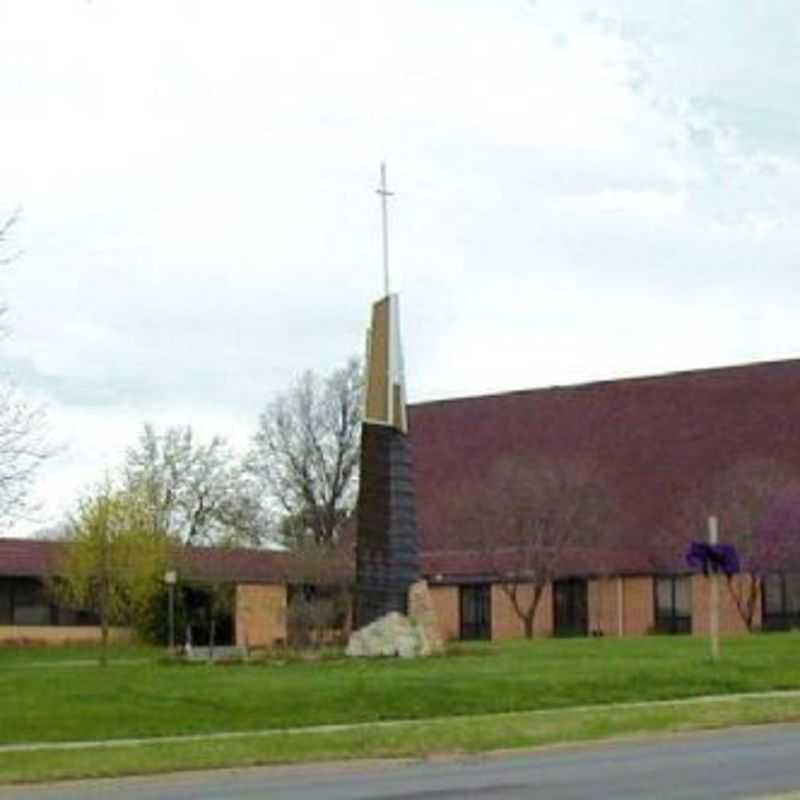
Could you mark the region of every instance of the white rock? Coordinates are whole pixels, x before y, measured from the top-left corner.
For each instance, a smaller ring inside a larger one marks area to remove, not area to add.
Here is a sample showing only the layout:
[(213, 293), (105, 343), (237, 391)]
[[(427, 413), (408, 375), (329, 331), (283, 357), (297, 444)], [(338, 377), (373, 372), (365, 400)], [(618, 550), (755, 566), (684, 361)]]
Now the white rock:
[(397, 612), (390, 613), (355, 632), (351, 635), (346, 652), (348, 656), (378, 656), (412, 658), (422, 653), (426, 646), (418, 628), (405, 616)]
[(410, 586), (408, 596), (409, 617), (417, 629), (421, 644), (421, 655), (425, 656), (443, 653), (445, 648), (430, 590), (425, 580), (419, 580)]

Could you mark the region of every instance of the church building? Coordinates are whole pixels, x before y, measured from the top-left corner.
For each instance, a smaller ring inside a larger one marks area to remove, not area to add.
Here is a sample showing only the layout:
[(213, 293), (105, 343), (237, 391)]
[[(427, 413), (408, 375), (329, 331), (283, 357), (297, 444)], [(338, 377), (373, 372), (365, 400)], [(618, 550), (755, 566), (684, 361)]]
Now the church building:
[[(566, 456), (591, 464), (616, 513), (595, 541), (565, 548), (538, 604), (533, 625), (533, 635), (641, 635), (655, 633), (706, 633), (708, 628), (708, 581), (688, 568), (685, 557), (690, 541), (706, 537), (702, 519), (684, 514), (690, 499), (710, 496), (711, 487), (731, 466), (744, 461), (773, 463), (788, 474), (800, 476), (800, 360), (786, 360), (408, 405), (407, 427), (414, 470), (418, 572), (428, 582), (443, 634), (452, 640), (520, 638), (526, 631), (506, 588), (521, 571), (518, 555), (511, 549), (506, 555), (478, 547), (461, 510), (466, 497), (480, 492), (494, 465), (531, 456)], [(0, 641), (88, 641), (97, 638), (96, 619), (78, 610), (57, 608), (47, 597), (44, 584), (57, 572), (57, 543), (0, 538)], [(272, 552), (194, 548), (187, 579), (234, 583), (238, 591), (230, 638), (256, 648), (285, 642), (291, 556)], [(783, 549), (756, 591), (751, 628), (782, 629), (800, 626), (800, 538), (793, 515), (781, 517)], [(721, 631), (744, 632), (747, 628), (730, 592), (722, 588)], [(355, 583), (355, 553), (350, 564), (337, 572), (338, 581)], [(731, 586), (747, 596), (749, 577), (745, 574), (733, 578)], [(720, 508), (720, 541), (726, 542), (725, 510)], [(520, 584), (518, 600), (524, 605), (531, 587)], [(494, 517), (503, 520), (502, 507)]]
[[(424, 403), (409, 407), (409, 420), (417, 478), (417, 514), (424, 569), (452, 638), (521, 636), (521, 624), (501, 586), (503, 575), (487, 569), (486, 553), (464, 547), (473, 538), (460, 520), (458, 507), (472, 486), (477, 494), (494, 464), (540, 456), (585, 460), (604, 487), (616, 514), (593, 547), (574, 548), (560, 559), (558, 576), (547, 589), (536, 613), (535, 634), (547, 635), (565, 633), (620, 635), (660, 632), (704, 632), (708, 623), (706, 578), (690, 574), (684, 557), (691, 541), (706, 537), (703, 517), (686, 514), (692, 504), (712, 497), (714, 484), (738, 463), (770, 463), (786, 474), (800, 478), (800, 360), (787, 360)], [(800, 625), (800, 529), (791, 514), (782, 521), (792, 529), (777, 532), (784, 547), (756, 599), (751, 626), (781, 628)], [(746, 630), (731, 593), (723, 590), (722, 629), (731, 632)], [(733, 578), (732, 587), (747, 595), (748, 576)], [(721, 521), (720, 540), (726, 541), (725, 509), (714, 509)], [(509, 575), (519, 566), (508, 563)]]

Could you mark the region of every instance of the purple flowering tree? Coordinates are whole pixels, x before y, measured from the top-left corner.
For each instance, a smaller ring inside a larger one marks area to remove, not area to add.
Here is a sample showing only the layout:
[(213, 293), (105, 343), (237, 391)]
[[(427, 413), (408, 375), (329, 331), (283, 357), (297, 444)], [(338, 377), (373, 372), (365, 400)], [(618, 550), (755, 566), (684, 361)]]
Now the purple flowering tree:
[(703, 506), (703, 519), (714, 513), (719, 519), (721, 541), (734, 545), (739, 556), (742, 577), (726, 575), (726, 584), (740, 616), (748, 630), (752, 630), (761, 592), (763, 577), (770, 572), (784, 571), (800, 564), (800, 476), (772, 459), (743, 458), (738, 461), (715, 480)]

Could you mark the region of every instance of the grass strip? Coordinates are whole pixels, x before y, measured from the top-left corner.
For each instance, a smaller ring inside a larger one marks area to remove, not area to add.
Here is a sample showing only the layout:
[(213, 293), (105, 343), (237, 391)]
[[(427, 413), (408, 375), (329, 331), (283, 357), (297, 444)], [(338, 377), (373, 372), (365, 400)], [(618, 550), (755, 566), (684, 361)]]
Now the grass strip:
[[(313, 662), (277, 658), (237, 665), (182, 664), (165, 662), (129, 663), (123, 654), (105, 670), (91, 665), (62, 669), (48, 650), (0, 649), (0, 745), (140, 738), (327, 725), (491, 714), (720, 695), (800, 689), (800, 672), (797, 668), (798, 633), (725, 638), (720, 662), (709, 659), (707, 642), (694, 637), (645, 637), (628, 641), (609, 638), (453, 645), (448, 656), (419, 660), (385, 659), (367, 662), (339, 657)], [(53, 668), (30, 669), (30, 663), (51, 664)], [(80, 653), (64, 651), (59, 654), (74, 660)]]
[(567, 709), (547, 714), (525, 712), (492, 716), (450, 718), (395, 726), (366, 725), (349, 730), (330, 732), (307, 731), (226, 739), (195, 740), (190, 742), (153, 742), (123, 747), (98, 746), (79, 750), (43, 750), (0, 754), (0, 784), (150, 774), (175, 771), (366, 758), (422, 758), (440, 754), (466, 754), (659, 733), (721, 728), (730, 726), (800, 721), (800, 699), (765, 697), (617, 708)]

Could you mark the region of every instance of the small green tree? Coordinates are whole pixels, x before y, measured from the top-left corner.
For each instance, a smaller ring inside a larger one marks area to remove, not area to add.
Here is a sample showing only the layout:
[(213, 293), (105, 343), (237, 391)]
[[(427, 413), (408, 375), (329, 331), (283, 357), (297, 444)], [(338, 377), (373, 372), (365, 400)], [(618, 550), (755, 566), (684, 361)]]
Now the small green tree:
[(169, 540), (162, 530), (153, 526), (152, 515), (147, 513), (147, 506), (134, 494), (114, 489), (107, 483), (94, 494), (82, 501), (75, 519), (70, 523), (65, 542), (60, 573), (62, 579), (61, 589), (67, 601), (77, 606), (92, 610), (99, 616), (101, 628), (101, 664), (106, 665), (109, 629), (112, 624), (134, 624), (138, 616), (145, 612), (152, 598), (160, 589), (169, 554)]

